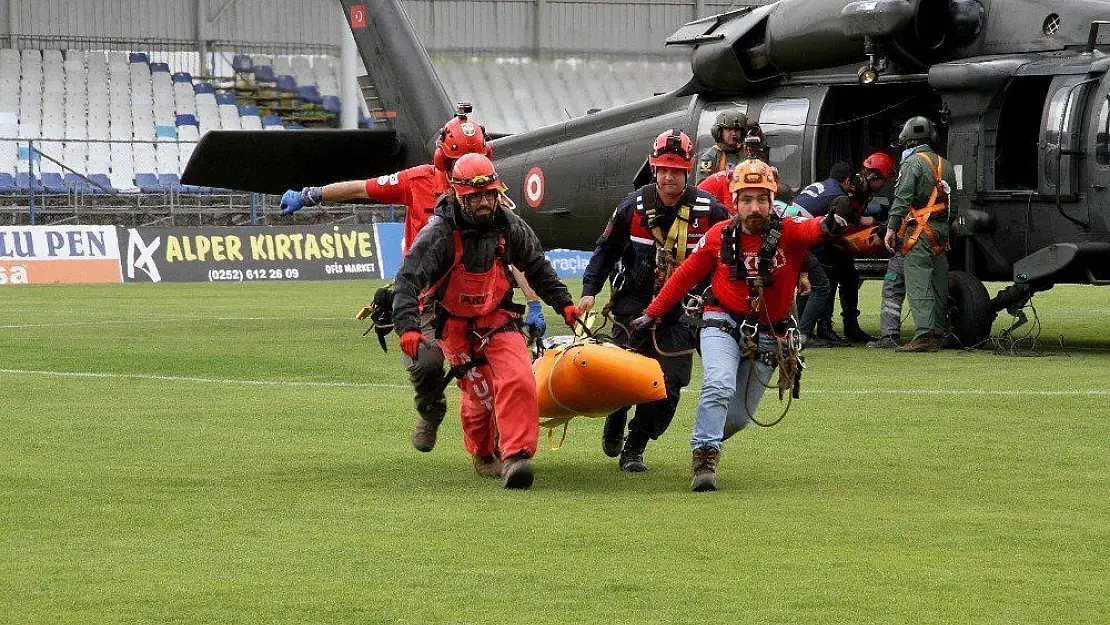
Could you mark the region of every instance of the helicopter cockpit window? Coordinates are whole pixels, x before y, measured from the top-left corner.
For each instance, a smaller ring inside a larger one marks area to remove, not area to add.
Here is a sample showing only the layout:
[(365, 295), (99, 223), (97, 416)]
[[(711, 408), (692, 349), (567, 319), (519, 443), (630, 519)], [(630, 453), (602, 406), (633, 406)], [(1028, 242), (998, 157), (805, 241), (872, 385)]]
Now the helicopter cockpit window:
[(804, 139), (810, 104), (807, 98), (791, 98), (785, 99), (769, 100), (763, 107), (759, 116), (759, 122), (764, 134), (765, 143), (770, 147), (770, 163), (779, 169), (783, 182), (796, 189), (802, 187), (802, 160)]
[(713, 140), (711, 136), (711, 130), (718, 114), (727, 110), (731, 111), (734, 110), (747, 114), (748, 112), (748, 106), (746, 102), (741, 102), (730, 101), (726, 102), (715, 102), (707, 104), (702, 111), (698, 123), (697, 136), (694, 138), (697, 152), (699, 153), (713, 144)]
[(1110, 95), (1103, 100), (1100, 115), (1099, 113), (1096, 140), (1096, 156), (1098, 165), (1110, 165)]

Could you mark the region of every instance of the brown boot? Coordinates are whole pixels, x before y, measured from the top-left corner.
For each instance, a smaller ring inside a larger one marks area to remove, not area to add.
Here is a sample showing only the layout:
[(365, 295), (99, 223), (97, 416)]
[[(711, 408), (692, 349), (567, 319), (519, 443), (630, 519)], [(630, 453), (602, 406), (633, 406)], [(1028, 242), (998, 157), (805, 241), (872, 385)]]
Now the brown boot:
[(425, 453), (429, 452), (435, 447), (439, 424), (428, 421), (421, 417), (415, 425), (413, 429), (411, 438), (413, 446), (418, 450)]
[(694, 450), (692, 455), (693, 475), (691, 490), (696, 492), (717, 491), (717, 483), (715, 471), (720, 455), (720, 451), (711, 447), (705, 446)]
[(504, 460), (502, 467), (502, 487), (506, 489), (526, 489), (530, 488), (534, 480), (534, 470), (530, 460), (525, 452), (521, 452), (513, 456)]
[(474, 468), (478, 475), (488, 478), (501, 478), (502, 464), (492, 453), (491, 455), (479, 456), (477, 455), (473, 456), (473, 462)]
[(896, 352), (906, 353), (915, 352), (936, 352), (939, 350), (940, 342), (936, 336), (930, 332), (914, 339), (902, 346), (895, 349)]

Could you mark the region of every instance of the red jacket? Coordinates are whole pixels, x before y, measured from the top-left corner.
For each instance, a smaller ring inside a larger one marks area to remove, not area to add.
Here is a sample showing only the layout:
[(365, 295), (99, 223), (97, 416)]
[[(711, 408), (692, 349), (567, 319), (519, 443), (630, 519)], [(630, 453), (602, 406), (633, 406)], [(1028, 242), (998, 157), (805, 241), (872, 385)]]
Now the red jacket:
[(421, 165), (390, 174), (366, 180), (366, 192), (369, 198), (381, 203), (405, 205), (407, 209), (402, 253), (407, 251), (420, 231), (431, 217), (438, 199), (449, 187), (446, 174), (432, 165)]
[(726, 209), (730, 215), (736, 215), (736, 210), (732, 202), (732, 197), (729, 189), (729, 185), (731, 170), (726, 170), (717, 172), (707, 177), (698, 185), (698, 189), (708, 192), (716, 198)]
[[(659, 319), (676, 305), (696, 285), (712, 273), (711, 286), (717, 305), (706, 305), (706, 310), (724, 310), (740, 317), (748, 314), (748, 288), (745, 281), (730, 280), (730, 267), (721, 262), (722, 233), (734, 220), (715, 224), (696, 249), (667, 281), (646, 310), (647, 314)], [(765, 307), (760, 321), (769, 324), (776, 323), (787, 318), (793, 300), (801, 266), (810, 248), (825, 239), (820, 227), (823, 219), (786, 218), (771, 271), (772, 285), (764, 290)], [(757, 275), (758, 258), (762, 237), (742, 236), (741, 241), (745, 263), (749, 275)]]

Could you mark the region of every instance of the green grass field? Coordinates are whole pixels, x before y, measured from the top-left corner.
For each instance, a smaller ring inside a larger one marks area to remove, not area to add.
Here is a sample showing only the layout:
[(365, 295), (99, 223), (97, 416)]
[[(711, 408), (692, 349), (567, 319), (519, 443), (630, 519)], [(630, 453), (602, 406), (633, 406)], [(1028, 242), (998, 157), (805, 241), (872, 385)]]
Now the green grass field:
[[(1066, 286), (1036, 297), (1047, 340), (1063, 335), (1066, 351), (1039, 358), (1002, 357), (989, 352), (902, 355), (859, 348), (811, 351), (802, 399), (778, 428), (746, 431), (725, 446), (718, 493), (689, 493), (689, 436), (700, 369), (668, 434), (647, 449), (648, 473), (625, 475), (599, 451), (600, 421), (576, 419), (563, 450), (540, 452), (534, 489), (511, 493), (473, 473), (453, 417), (444, 424), (436, 451), (422, 456), (407, 441), (414, 415), (395, 344), (383, 355), (352, 314), (369, 299), (374, 284), (334, 283), (5, 288), (0, 293), (0, 622), (7, 623), (1030, 623), (1106, 623), (1110, 617), (1110, 424), (1107, 420), (1110, 291)], [(864, 327), (875, 331), (879, 284), (869, 281), (863, 290)], [(769, 395), (761, 415), (772, 417), (779, 406)]]

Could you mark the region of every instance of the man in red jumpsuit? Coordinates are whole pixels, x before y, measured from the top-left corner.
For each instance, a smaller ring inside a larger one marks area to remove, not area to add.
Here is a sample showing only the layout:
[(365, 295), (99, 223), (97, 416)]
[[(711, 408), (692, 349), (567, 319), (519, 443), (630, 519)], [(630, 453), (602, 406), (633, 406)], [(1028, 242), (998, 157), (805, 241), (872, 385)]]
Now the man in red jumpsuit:
[[(411, 247), (417, 235), (430, 219), (439, 197), (449, 189), (447, 173), (458, 158), (470, 152), (492, 156), (484, 128), (468, 118), (469, 107), (461, 103), (457, 115), (441, 129), (432, 165), (421, 165), (371, 179), (339, 182), (320, 187), (307, 187), (300, 191), (288, 190), (281, 199), (282, 213), (288, 215), (304, 207), (312, 207), (324, 202), (342, 202), (360, 199), (367, 199), (386, 204), (405, 205), (406, 212), (402, 253)], [(412, 434), (412, 443), (420, 452), (429, 452), (434, 448), (438, 430), (446, 411), (447, 403), (440, 384), (444, 374), (444, 358), (439, 349), (421, 350), (421, 358), (417, 362), (403, 354), (402, 359), (415, 391), (415, 406), (419, 415)], [(542, 335), (547, 326), (542, 314), (542, 304), (518, 273), (516, 278), (529, 302), (526, 323), (532, 332)], [(424, 321), (426, 337), (434, 344), (434, 329), (430, 326), (431, 316), (425, 316)]]
[(421, 329), (420, 311), (435, 311), (438, 343), (458, 376), (462, 394), (460, 410), (466, 450), (473, 456), (475, 469), (481, 476), (501, 477), (504, 488), (529, 488), (534, 480), (530, 459), (537, 450), (539, 420), (538, 403), (530, 356), (521, 328), (521, 307), (512, 303), (513, 278), (508, 265), (518, 267), (545, 302), (561, 312), (568, 325), (576, 323), (580, 313), (544, 255), (537, 236), (525, 222), (507, 208), (501, 184), (491, 161), (483, 155), (467, 154), (454, 163), (451, 179), (452, 193), (445, 194), (435, 206), (435, 215), (411, 246), (395, 278), (394, 321), (403, 351), (411, 358), (432, 347)]
[(631, 322), (635, 332), (642, 332), (673, 309), (693, 286), (710, 277), (712, 294), (704, 306), (700, 343), (705, 375), (692, 434), (694, 491), (716, 490), (716, 468), (723, 441), (743, 428), (758, 408), (765, 384), (769, 384), (777, 353), (775, 339), (791, 334), (790, 310), (800, 269), (810, 248), (828, 237), (843, 233), (847, 221), (837, 215), (815, 219), (779, 218), (770, 210), (778, 184), (771, 167), (760, 161), (748, 159), (733, 169), (731, 187), (737, 215), (712, 227), (694, 252), (670, 277), (639, 319)]

